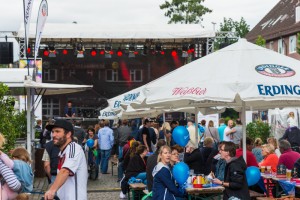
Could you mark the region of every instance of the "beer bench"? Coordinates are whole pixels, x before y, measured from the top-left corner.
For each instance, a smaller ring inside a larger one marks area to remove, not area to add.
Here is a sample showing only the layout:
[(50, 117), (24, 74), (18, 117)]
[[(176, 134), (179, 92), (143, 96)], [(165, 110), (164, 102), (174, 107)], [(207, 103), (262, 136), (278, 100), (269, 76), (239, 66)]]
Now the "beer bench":
[(251, 200), (257, 200), (259, 196), (260, 197), (266, 197), (266, 195), (261, 193), (256, 192), (252, 190), (249, 190), (249, 192)]
[(111, 161), (111, 171), (112, 177), (114, 175), (113, 173), (113, 169), (115, 165), (117, 168), (118, 164), (118, 159), (111, 158), (110, 163)]
[(129, 184), (128, 200), (130, 200), (130, 191), (132, 194), (133, 200), (138, 199), (138, 200), (142, 199), (143, 195), (144, 197), (144, 192), (142, 192), (146, 189), (146, 185), (142, 183), (131, 183), (133, 184)]

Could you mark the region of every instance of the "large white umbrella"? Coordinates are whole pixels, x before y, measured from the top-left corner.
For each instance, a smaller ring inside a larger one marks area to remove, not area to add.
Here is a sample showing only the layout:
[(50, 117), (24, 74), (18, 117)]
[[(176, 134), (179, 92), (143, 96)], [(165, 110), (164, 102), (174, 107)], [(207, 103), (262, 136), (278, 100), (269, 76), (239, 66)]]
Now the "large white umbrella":
[[(296, 106), (300, 106), (300, 87), (299, 83), (300, 77), (300, 61), (256, 45), (248, 42), (244, 39), (240, 39), (238, 42), (216, 52), (199, 59), (171, 72), (163, 77), (146, 85), (144, 89), (144, 96), (140, 96), (135, 103), (131, 104), (132, 108), (163, 106), (175, 106), (182, 107), (186, 106), (205, 107), (224, 106), (231, 107), (242, 108), (242, 119), (244, 123), (243, 137), (245, 145), (245, 109), (259, 109), (279, 107)], [(244, 158), (246, 152), (244, 150)]]
[[(299, 83), (300, 77), (300, 61), (297, 60), (248, 42), (244, 39), (240, 39), (238, 42), (216, 52), (199, 59), (171, 72), (163, 77), (146, 85), (144, 89), (144, 96), (140, 96), (134, 104), (130, 104), (135, 108), (144, 107), (167, 106), (197, 106), (201, 107), (224, 106), (242, 107), (242, 102), (245, 102), (245, 107), (260, 108), (282, 107), (291, 106), (299, 106), (300, 87)], [(137, 101), (141, 105), (136, 105)]]
[(195, 109), (195, 107), (172, 108), (167, 109), (163, 107), (161, 108), (152, 108), (138, 109), (134, 109), (130, 106), (127, 106), (125, 111), (124, 109), (114, 111), (111, 107), (107, 107), (101, 110), (100, 111), (99, 119), (107, 119), (111, 120), (120, 119), (133, 119), (137, 118), (150, 117), (150, 118), (155, 117), (163, 113), (176, 112), (185, 112), (192, 113), (201, 112), (201, 113), (206, 115), (211, 114), (224, 112), (225, 108), (224, 107), (208, 108)]

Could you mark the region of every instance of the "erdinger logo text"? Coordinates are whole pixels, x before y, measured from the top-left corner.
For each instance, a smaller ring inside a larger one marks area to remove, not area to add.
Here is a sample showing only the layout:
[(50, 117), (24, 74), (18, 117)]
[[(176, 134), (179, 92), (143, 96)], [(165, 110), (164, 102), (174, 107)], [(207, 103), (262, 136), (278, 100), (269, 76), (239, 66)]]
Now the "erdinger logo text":
[(280, 65), (272, 64), (262, 64), (264, 65), (260, 65), (256, 66), (255, 70), (259, 73), (266, 76), (281, 78), (294, 76), (297, 73), (294, 70), (289, 67), (284, 66)]
[(260, 84), (262, 85), (257, 85), (259, 94), (265, 96), (269, 96), (286, 95), (300, 95), (300, 86), (298, 85), (264, 85)]

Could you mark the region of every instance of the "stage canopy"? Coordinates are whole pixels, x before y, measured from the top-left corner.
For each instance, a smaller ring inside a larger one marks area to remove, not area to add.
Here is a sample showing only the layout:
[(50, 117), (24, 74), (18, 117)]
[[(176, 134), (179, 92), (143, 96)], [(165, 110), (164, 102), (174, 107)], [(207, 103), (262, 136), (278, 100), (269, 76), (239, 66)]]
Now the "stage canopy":
[[(72, 23), (68, 24), (64, 23), (46, 23), (44, 28), (42, 42), (61, 42), (68, 41), (72, 38), (76, 39), (80, 39), (84, 42), (90, 41), (97, 42), (112, 40), (122, 42), (126, 42), (135, 41), (144, 42), (149, 39), (156, 39), (162, 42), (170, 41), (178, 42), (189, 41), (196, 38), (208, 38), (215, 37), (215, 32), (212, 30), (205, 30), (198, 24), (151, 24), (131, 25), (125, 24), (119, 25), (111, 24), (107, 25), (95, 24), (76, 24)], [(29, 38), (35, 38), (36, 28), (36, 24), (32, 23), (30, 26)], [(22, 24), (17, 34), (17, 37), (24, 38), (24, 27)]]

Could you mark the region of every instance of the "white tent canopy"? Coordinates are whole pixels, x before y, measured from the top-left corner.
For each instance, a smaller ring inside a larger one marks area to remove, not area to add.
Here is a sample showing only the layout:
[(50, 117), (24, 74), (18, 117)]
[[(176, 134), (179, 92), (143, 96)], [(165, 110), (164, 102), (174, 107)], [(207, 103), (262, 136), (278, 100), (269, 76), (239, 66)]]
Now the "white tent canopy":
[[(144, 88), (144, 94), (139, 97), (134, 103), (130, 104), (134, 109), (161, 106), (176, 106), (180, 107), (189, 106), (194, 106), (199, 108), (219, 106), (234, 107), (242, 108), (243, 138), (244, 148), (246, 141), (245, 114), (245, 109), (263, 109), (281, 107), (300, 106), (300, 87), (299, 83), (300, 77), (300, 61), (275, 52), (248, 42), (244, 39), (240, 39), (238, 42), (186, 65), (178, 69), (171, 72), (158, 80), (153, 81)], [(246, 150), (244, 149), (243, 155), (246, 159)]]
[[(105, 25), (101, 24), (76, 24), (72, 23), (68, 24), (64, 23), (46, 23), (44, 28), (43, 35), (43, 40), (52, 39), (48, 41), (52, 41), (59, 38), (61, 42), (65, 39), (71, 40), (69, 38), (94, 39), (93, 41), (107, 39), (173, 39), (207, 38), (210, 37), (214, 37), (215, 35), (214, 31), (210, 30), (205, 30), (198, 24), (167, 24), (163, 25), (159, 24), (143, 24), (139, 25), (127, 24), (116, 25), (112, 24)], [(36, 23), (31, 23), (30, 28), (29, 38), (35, 38), (35, 31)], [(24, 37), (24, 26), (21, 24), (17, 37)]]
[(220, 108), (222, 107), (216, 108), (204, 108), (196, 110), (194, 107), (174, 108), (169, 109), (163, 108), (155, 108), (137, 109), (139, 110), (134, 109), (130, 106), (128, 106), (126, 110), (121, 109), (117, 111), (113, 111), (111, 107), (107, 107), (104, 109), (100, 111), (99, 119), (107, 119), (111, 120), (120, 119), (132, 119), (146, 117), (151, 117), (149, 118), (156, 117), (162, 113), (177, 112), (183, 112), (194, 113), (194, 114), (198, 111), (205, 115), (224, 112), (226, 108)]
[(178, 69), (171, 72), (163, 77), (152, 82), (145, 87), (143, 93), (131, 106), (134, 108), (140, 108), (160, 106), (176, 106), (181, 107), (185, 106), (208, 107), (218, 106), (237, 107), (242, 107), (243, 101), (248, 109), (255, 108), (260, 109), (293, 106), (300, 106), (300, 87), (299, 83), (300, 77), (300, 61), (275, 52), (248, 42), (242, 38), (240, 41), (227, 47), (188, 64)]
[(65, 94), (79, 92), (89, 89), (90, 89), (94, 86), (92, 85), (84, 85), (66, 84), (62, 84), (44, 83), (40, 83), (33, 81), (30, 79), (24, 81), (24, 87), (27, 88), (31, 88), (36, 89), (37, 92), (44, 91), (43, 95), (52, 95)]
[[(35, 89), (41, 95), (53, 95), (70, 93), (77, 92), (90, 89), (94, 86), (90, 85), (78, 85), (60, 84), (42, 83), (38, 83), (32, 80), (31, 76), (27, 76), (28, 72), (28, 69), (12, 68), (0, 68), (0, 82), (1, 82), (7, 85), (11, 88), (27, 88), (27, 97), (34, 95), (30, 89)], [(31, 152), (31, 146), (32, 126), (31, 128), (33, 116), (32, 112), (34, 107), (32, 104), (32, 98), (27, 98), (27, 149), (30, 154)], [(32, 74), (32, 69), (30, 69), (30, 74)]]
[[(44, 90), (42, 95), (54, 95), (71, 93), (83, 91), (89, 89), (90, 89), (94, 86), (90, 85), (86, 85), (64, 84), (42, 83), (35, 82), (30, 78), (26, 80), (26, 76), (28, 75), (28, 69), (22, 68), (1, 68), (0, 71), (0, 82), (1, 82), (7, 85), (8, 87), (13, 88), (31, 88), (35, 89), (38, 93), (42, 90)], [(30, 68), (29, 70), (30, 74), (32, 74), (34, 69)]]

